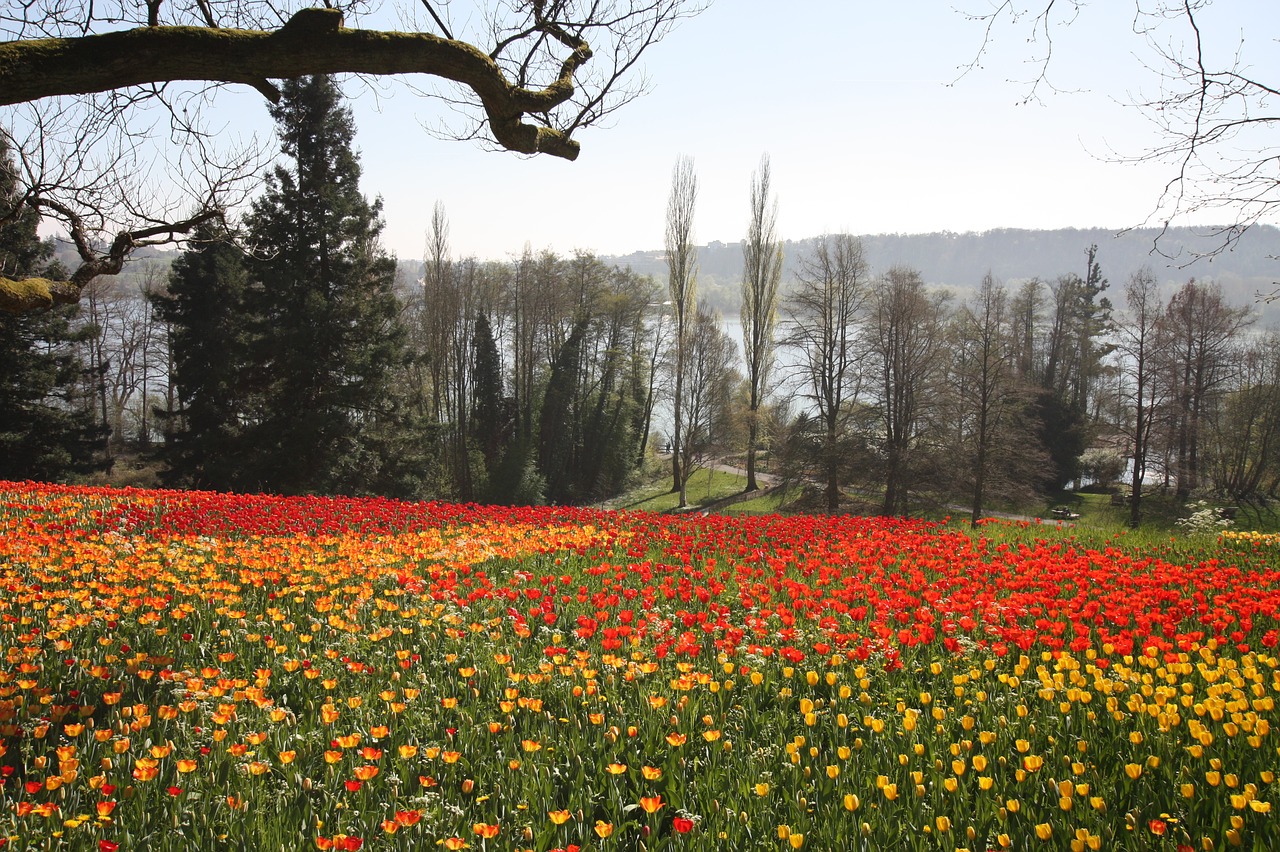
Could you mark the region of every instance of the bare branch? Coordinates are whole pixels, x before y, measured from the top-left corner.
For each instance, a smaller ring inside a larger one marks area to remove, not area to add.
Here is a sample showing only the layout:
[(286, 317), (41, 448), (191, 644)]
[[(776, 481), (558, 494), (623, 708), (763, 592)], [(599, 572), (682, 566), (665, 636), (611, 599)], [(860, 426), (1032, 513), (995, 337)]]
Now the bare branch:
[[(982, 24), (984, 31), (980, 45), (972, 60), (961, 67), (956, 83), (973, 71), (981, 68), (983, 60), (995, 39), (997, 29), (1006, 25), (1015, 28), (1025, 28), (1025, 40), (1030, 45), (1040, 46), (1041, 50), (1028, 61), (1037, 71), (1028, 79), (1017, 81), (1028, 87), (1021, 103), (1039, 102), (1039, 88), (1043, 86), (1053, 91), (1060, 91), (1059, 87), (1050, 80), (1049, 73), (1054, 51), (1054, 27), (1067, 27), (1077, 19), (1084, 4), (1083, 0), (1045, 0), (1028, 8), (1016, 0), (1002, 0), (991, 11), (983, 13), (962, 13), (968, 20)], [(1055, 16), (1055, 5), (1060, 12), (1063, 6), (1068, 7), (1067, 11)]]
[[(1231, 248), (1252, 225), (1280, 211), (1280, 159), (1272, 136), (1280, 123), (1273, 99), (1280, 97), (1280, 85), (1262, 80), (1245, 58), (1246, 34), (1241, 32), (1234, 51), (1221, 56), (1210, 5), (1206, 0), (1136, 0), (1132, 31), (1145, 39), (1152, 60), (1147, 66), (1159, 78), (1155, 92), (1128, 98), (1153, 124), (1158, 140), (1145, 151), (1111, 155), (1116, 163), (1165, 163), (1171, 172), (1148, 218), (1132, 227), (1159, 226), (1162, 234), (1177, 221), (1220, 213), (1229, 223), (1209, 229), (1219, 240), (1213, 250), (1176, 257), (1156, 239), (1153, 251), (1187, 264)], [(1000, 27), (1023, 28), (1029, 43), (1045, 45), (1034, 58), (1038, 71), (1024, 99), (1035, 100), (1038, 87), (1046, 83), (1053, 51), (1053, 28), (1074, 22), (1085, 4), (1079, 0), (1067, 0), (1067, 13), (1057, 15), (1063, 3), (1052, 0), (1000, 0), (990, 11), (965, 16), (984, 25), (983, 39), (974, 60), (962, 70), (962, 77), (979, 66)], [(1255, 27), (1247, 35), (1267, 41), (1264, 52), (1273, 49), (1276, 34), (1258, 33)]]
[(420, 1), (441, 36), (426, 32), (408, 5), (404, 32), (356, 28), (362, 15), (377, 10), (382, 0), (324, 0), (325, 9), (296, 9), (297, 0), (21, 0), (0, 9), (0, 57), (0, 136), (17, 159), (15, 206), (0, 212), (0, 225), (32, 208), (64, 224), (83, 261), (73, 280), (53, 287), (7, 281), (3, 303), (9, 310), (74, 298), (89, 276), (117, 271), (129, 249), (153, 239), (179, 240), (204, 217), (236, 210), (269, 157), (256, 140), (228, 145), (227, 129), (206, 125), (205, 109), (226, 86), (249, 86), (274, 103), (280, 95), (272, 80), (326, 73), (412, 80), (423, 74), (458, 88), (443, 100), (467, 116), (463, 138), (476, 138), (510, 151), (575, 159), (580, 147), (573, 134), (602, 120), (644, 91), (637, 60), (682, 18), (700, 12), (703, 0), (497, 0), (477, 17), (488, 31), (458, 39), (432, 0)]

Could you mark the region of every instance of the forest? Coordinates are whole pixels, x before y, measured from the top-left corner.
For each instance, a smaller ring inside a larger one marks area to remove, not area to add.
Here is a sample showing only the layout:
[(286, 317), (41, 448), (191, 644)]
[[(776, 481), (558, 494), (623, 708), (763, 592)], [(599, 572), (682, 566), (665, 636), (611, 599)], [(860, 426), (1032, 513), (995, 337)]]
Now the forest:
[[(238, 241), (205, 221), (176, 261), (138, 256), (130, 275), (95, 279), (78, 305), (0, 318), (0, 479), (130, 482), (227, 491), (388, 496), (513, 504), (595, 503), (624, 490), (646, 466), (670, 465), (673, 491), (712, 460), (740, 460), (753, 477), (758, 461), (788, 482), (812, 487), (833, 514), (855, 492), (888, 516), (961, 501), (974, 514), (1078, 486), (1120, 487), (1137, 524), (1144, 491), (1256, 504), (1280, 497), (1280, 340), (1258, 319), (1267, 303), (1190, 276), (1174, 287), (1126, 253), (1084, 239), (1056, 273), (1002, 277), (968, 256), (940, 260), (936, 246), (887, 264), (886, 242), (840, 234), (793, 242), (778, 239), (767, 156), (752, 179), (751, 227), (740, 245), (694, 246), (679, 226), (696, 201), (696, 176), (683, 160), (674, 173), (665, 250), (625, 259), (529, 250), (506, 262), (454, 257), (446, 209), (436, 205), (421, 262), (398, 262), (381, 247), (382, 208), (361, 194), (351, 115), (333, 81), (322, 75), (287, 82), (273, 112), (285, 157), (267, 175)], [(0, 267), (6, 275), (64, 277), (52, 241), (39, 239), (34, 210), (0, 230)], [(0, 192), (14, 200), (12, 168), (5, 166)]]

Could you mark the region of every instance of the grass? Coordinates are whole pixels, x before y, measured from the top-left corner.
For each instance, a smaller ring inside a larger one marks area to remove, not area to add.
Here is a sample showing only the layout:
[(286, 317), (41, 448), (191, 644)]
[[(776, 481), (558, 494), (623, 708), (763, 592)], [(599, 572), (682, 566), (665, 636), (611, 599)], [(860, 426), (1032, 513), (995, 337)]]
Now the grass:
[[(1051, 520), (1053, 507), (1065, 506), (1081, 517), (1061, 528), (1066, 535), (1099, 544), (1121, 540), (1132, 546), (1144, 546), (1168, 540), (1168, 534), (1179, 530), (1175, 522), (1187, 516), (1188, 510), (1172, 496), (1156, 493), (1144, 494), (1142, 505), (1142, 523), (1138, 531), (1129, 528), (1129, 506), (1112, 504), (1110, 493), (1064, 492), (1028, 505), (1000, 507), (999, 512)], [(670, 475), (668, 466), (652, 464), (646, 469), (643, 483), (605, 504), (605, 508), (668, 512), (674, 511), (678, 503), (677, 495), (670, 490)], [(697, 509), (741, 493), (746, 479), (740, 475), (701, 468), (693, 474), (686, 489), (689, 507)], [(714, 510), (725, 515), (752, 516), (771, 514), (796, 514), (795, 503), (799, 495), (794, 489), (766, 494)], [(1280, 532), (1280, 512), (1249, 506), (1240, 506), (1232, 529), (1265, 532)], [(925, 516), (930, 519), (952, 518), (954, 523), (967, 522), (967, 512), (947, 510)], [(1053, 526), (1049, 525), (1038, 526), (1038, 536)]]
[(782, 512), (797, 496), (797, 491), (780, 489), (766, 494), (725, 507), (724, 513), (731, 515), (762, 515)]
[[(687, 503), (691, 507), (701, 507), (742, 492), (746, 484), (745, 477), (734, 474), (702, 468), (692, 474), (686, 486)], [(670, 512), (678, 507), (678, 493), (671, 491), (670, 475), (643, 484), (608, 503), (608, 508), (660, 512)]]

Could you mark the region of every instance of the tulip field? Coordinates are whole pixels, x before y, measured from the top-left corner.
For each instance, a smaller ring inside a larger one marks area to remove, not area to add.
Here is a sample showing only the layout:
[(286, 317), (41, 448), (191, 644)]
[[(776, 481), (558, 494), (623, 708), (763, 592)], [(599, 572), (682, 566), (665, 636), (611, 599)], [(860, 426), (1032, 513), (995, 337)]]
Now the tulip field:
[(506, 508), (345, 498), (289, 498), (0, 483), (0, 850), (789, 850), (1280, 850), (1280, 536), (1242, 533), (1190, 537), (1074, 536), (1070, 530), (1002, 522), (971, 531), (957, 524), (847, 517), (680, 517), (558, 508)]

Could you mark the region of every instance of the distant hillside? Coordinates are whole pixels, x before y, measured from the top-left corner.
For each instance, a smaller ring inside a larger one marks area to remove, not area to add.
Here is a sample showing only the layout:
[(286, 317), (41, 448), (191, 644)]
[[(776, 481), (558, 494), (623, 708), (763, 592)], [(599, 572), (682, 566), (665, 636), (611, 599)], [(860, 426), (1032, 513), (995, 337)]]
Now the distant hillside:
[[(1170, 290), (1192, 278), (1217, 281), (1234, 304), (1254, 303), (1259, 292), (1270, 293), (1280, 281), (1280, 228), (1259, 225), (1247, 232), (1230, 252), (1192, 262), (1197, 253), (1209, 252), (1217, 243), (1191, 228), (1173, 228), (1160, 239), (1161, 255), (1153, 252), (1157, 229), (1139, 229), (1120, 234), (1102, 229), (1019, 230), (1001, 229), (979, 233), (883, 234), (860, 237), (873, 273), (899, 264), (917, 268), (929, 284), (963, 292), (975, 287), (989, 270), (1006, 284), (1036, 277), (1048, 281), (1069, 273), (1084, 274), (1085, 250), (1095, 243), (1104, 275), (1110, 280), (1112, 301), (1117, 302), (1126, 277), (1143, 266), (1150, 266)], [(737, 314), (742, 263), (741, 245), (716, 242), (699, 248), (699, 292), (726, 315)], [(603, 258), (607, 263), (621, 265), (665, 282), (666, 269), (662, 250)], [(784, 248), (784, 285), (794, 280), (801, 258), (810, 251), (817, 238), (787, 241)], [(1260, 306), (1269, 322), (1280, 322), (1280, 305)]]
[[(1259, 304), (1257, 294), (1274, 292), (1280, 284), (1280, 227), (1255, 226), (1229, 252), (1192, 262), (1197, 253), (1209, 252), (1217, 243), (1191, 228), (1173, 228), (1160, 239), (1160, 250), (1171, 258), (1153, 252), (1157, 229), (1139, 229), (1120, 234), (1103, 229), (1024, 230), (1000, 229), (979, 233), (883, 234), (860, 237), (873, 274), (897, 264), (918, 268), (928, 284), (955, 290), (960, 297), (977, 285), (988, 271), (1009, 284), (1036, 277), (1048, 281), (1069, 273), (1084, 275), (1085, 249), (1096, 243), (1099, 261), (1110, 284), (1109, 298), (1119, 306), (1124, 282), (1132, 272), (1148, 264), (1170, 291), (1191, 278), (1217, 281), (1232, 303), (1256, 305), (1265, 324), (1280, 325), (1280, 303)], [(740, 245), (716, 241), (699, 248), (699, 295), (728, 318), (737, 316), (743, 256)], [(133, 255), (119, 286), (137, 287), (148, 274), (166, 280), (169, 264), (179, 253), (146, 249)], [(630, 268), (665, 283), (666, 269), (662, 250), (648, 250), (620, 256), (602, 256), (606, 263)], [(794, 280), (801, 259), (810, 251), (817, 238), (786, 241), (784, 248), (784, 288)], [(401, 280), (409, 283), (421, 275), (421, 260), (399, 260)], [(56, 257), (71, 269), (77, 261), (70, 247), (60, 243)]]

